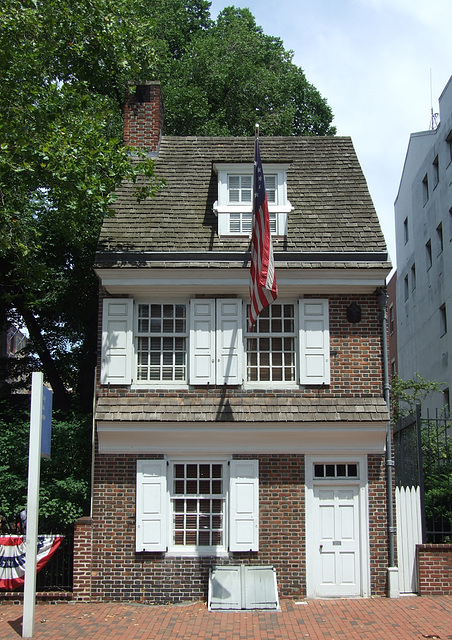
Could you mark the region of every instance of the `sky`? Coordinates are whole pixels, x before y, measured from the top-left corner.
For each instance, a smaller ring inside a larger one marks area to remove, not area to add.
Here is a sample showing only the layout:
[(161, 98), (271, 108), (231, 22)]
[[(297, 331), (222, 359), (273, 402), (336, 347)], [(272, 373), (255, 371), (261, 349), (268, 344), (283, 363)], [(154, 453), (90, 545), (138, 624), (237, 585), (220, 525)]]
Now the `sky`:
[(360, 162), (385, 236), (392, 262), (396, 264), (394, 221), (394, 207), (410, 134), (430, 129), (431, 112), (438, 113), (438, 98), (452, 74), (452, 0), (277, 0), (211, 0), (211, 15), (214, 20), (223, 8), (231, 5), (249, 8), (265, 34), (278, 37), (283, 41), (285, 49), (294, 51), (293, 62), (303, 70), (308, 81), (315, 86), (331, 107), (338, 135), (351, 136)]

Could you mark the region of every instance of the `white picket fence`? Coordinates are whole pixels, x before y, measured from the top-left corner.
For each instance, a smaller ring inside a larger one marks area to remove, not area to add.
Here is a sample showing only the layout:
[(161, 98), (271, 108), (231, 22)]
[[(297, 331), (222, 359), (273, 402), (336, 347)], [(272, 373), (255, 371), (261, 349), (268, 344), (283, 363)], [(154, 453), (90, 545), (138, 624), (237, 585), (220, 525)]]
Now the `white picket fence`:
[(418, 579), (416, 565), (416, 544), (422, 543), (421, 513), (420, 492), (419, 487), (397, 487), (395, 492), (396, 496), (397, 547), (397, 551), (399, 575), (399, 590), (401, 594), (418, 593)]

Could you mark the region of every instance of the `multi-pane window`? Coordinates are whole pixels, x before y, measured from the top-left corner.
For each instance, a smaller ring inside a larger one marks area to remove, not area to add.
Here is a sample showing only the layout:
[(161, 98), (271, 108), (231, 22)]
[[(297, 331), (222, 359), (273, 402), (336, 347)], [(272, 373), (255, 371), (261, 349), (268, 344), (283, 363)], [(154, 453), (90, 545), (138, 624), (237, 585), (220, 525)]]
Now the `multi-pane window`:
[(295, 348), (295, 304), (278, 304), (274, 303), (261, 312), (253, 326), (252, 331), (247, 333), (246, 340), (247, 364), (247, 381), (252, 382), (295, 382), (296, 357)]
[(137, 381), (156, 381), (186, 381), (187, 357), (187, 333), (186, 304), (138, 304), (136, 354), (137, 352)]
[(326, 464), (314, 464), (314, 478), (358, 478), (358, 465), (355, 463), (328, 463)]
[(171, 493), (171, 499), (173, 519), (173, 545), (180, 546), (213, 547), (224, 546), (225, 506), (225, 490), (224, 467), (223, 463), (174, 463)]
[[(231, 212), (229, 218), (229, 229), (231, 234), (251, 234), (252, 230), (252, 213), (242, 212)], [(276, 213), (269, 212), (270, 232), (274, 235), (276, 232)]]
[[(252, 204), (253, 199), (252, 198), (253, 179), (252, 175), (228, 175), (228, 184), (229, 204), (238, 204), (243, 203), (248, 204)], [(265, 182), (268, 204), (277, 204), (277, 175), (265, 175)]]
[[(252, 181), (253, 179), (251, 175), (228, 175), (228, 184), (229, 204), (233, 205), (242, 204), (246, 204), (252, 207)], [(242, 211), (231, 212), (229, 216), (229, 232), (232, 234), (251, 234), (252, 230), (252, 210), (246, 212)], [(265, 182), (268, 204), (277, 204), (277, 175), (265, 176)], [(276, 214), (270, 211), (269, 216), (271, 233), (276, 233)]]
[(228, 175), (228, 184), (229, 204), (237, 204), (241, 203), (252, 204), (252, 175)]

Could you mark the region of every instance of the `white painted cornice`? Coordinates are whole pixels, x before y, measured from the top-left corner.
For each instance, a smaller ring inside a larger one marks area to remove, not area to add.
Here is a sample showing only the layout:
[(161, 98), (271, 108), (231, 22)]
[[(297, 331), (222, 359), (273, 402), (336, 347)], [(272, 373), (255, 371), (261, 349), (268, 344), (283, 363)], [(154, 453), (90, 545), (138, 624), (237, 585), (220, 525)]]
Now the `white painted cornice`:
[[(247, 297), (249, 289), (249, 271), (242, 268), (172, 268), (168, 269), (158, 268), (112, 268), (110, 269), (97, 269), (96, 272), (107, 292), (113, 295), (129, 295), (136, 297), (152, 295), (154, 297), (179, 295), (184, 292), (187, 296), (198, 294), (218, 294), (220, 287), (222, 294), (234, 294)], [(345, 269), (333, 268), (299, 268), (285, 269), (279, 268), (277, 272), (279, 295), (283, 297), (298, 297), (303, 294), (372, 293), (377, 288), (384, 286), (389, 269), (383, 268), (349, 268)]]

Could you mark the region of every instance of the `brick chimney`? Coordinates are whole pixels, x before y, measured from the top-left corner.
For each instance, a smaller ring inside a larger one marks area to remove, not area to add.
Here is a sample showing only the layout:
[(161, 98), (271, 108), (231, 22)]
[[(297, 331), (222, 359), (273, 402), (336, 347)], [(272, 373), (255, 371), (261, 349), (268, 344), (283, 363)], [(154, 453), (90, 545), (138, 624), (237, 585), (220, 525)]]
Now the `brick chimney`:
[(159, 144), (163, 131), (163, 105), (160, 82), (146, 82), (136, 86), (134, 94), (128, 92), (126, 93), (123, 117), (124, 121), (124, 130), (123, 137), (124, 145), (137, 147), (146, 149), (152, 153), (158, 153)]

